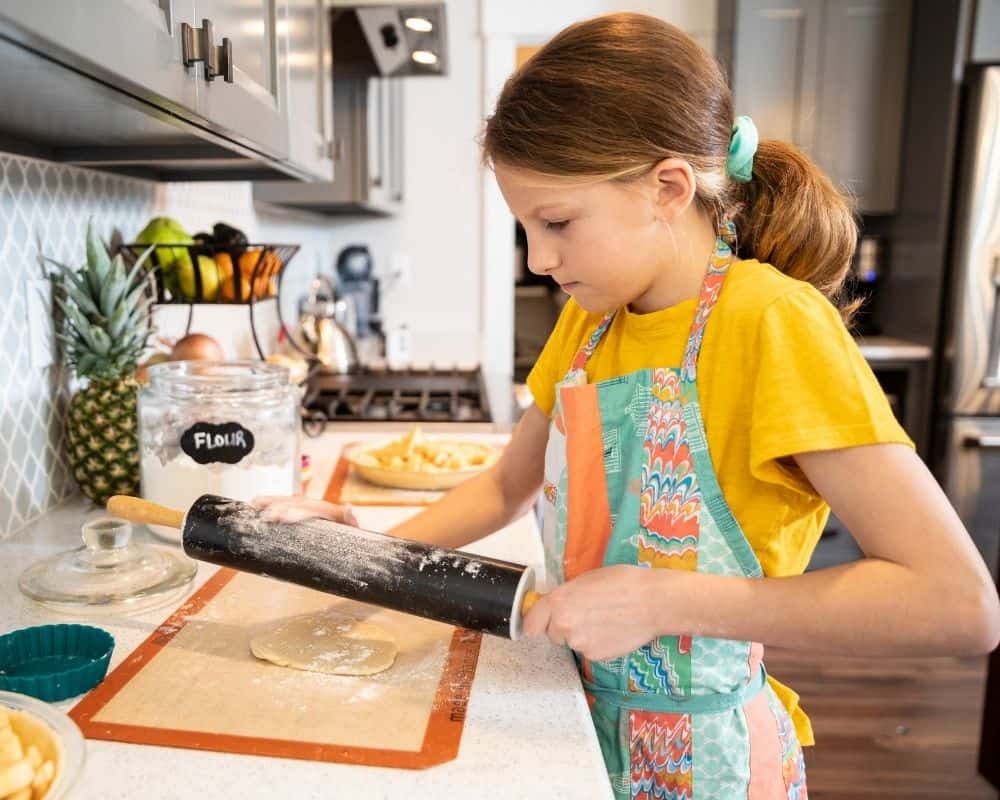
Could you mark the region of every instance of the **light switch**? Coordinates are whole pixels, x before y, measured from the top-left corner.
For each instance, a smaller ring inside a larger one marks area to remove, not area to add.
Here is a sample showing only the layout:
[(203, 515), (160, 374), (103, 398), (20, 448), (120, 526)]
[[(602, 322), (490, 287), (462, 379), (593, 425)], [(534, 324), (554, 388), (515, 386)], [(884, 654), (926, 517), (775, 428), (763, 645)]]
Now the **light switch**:
[(46, 279), (33, 279), (26, 282), (26, 302), (29, 339), (29, 357), (32, 368), (39, 369), (51, 366), (55, 360), (55, 333), (53, 316), (52, 289), (50, 281)]

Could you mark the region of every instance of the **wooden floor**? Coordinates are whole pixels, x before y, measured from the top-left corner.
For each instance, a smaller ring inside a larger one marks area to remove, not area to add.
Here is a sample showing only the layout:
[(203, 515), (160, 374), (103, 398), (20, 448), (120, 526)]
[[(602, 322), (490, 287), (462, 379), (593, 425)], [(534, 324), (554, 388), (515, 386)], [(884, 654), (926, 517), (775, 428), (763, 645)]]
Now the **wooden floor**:
[(769, 648), (765, 659), (770, 673), (802, 695), (802, 705), (813, 722), (817, 745), (805, 750), (809, 797), (815, 800), (883, 799), (997, 800), (1000, 793), (979, 775), (976, 767), (987, 658), (897, 659), (820, 658)]

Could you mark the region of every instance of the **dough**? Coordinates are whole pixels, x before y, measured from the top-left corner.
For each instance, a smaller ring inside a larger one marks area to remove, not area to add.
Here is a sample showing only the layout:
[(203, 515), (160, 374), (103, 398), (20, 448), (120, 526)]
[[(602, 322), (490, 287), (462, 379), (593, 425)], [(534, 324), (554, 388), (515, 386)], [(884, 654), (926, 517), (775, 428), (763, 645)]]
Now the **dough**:
[(375, 625), (330, 612), (322, 612), (296, 617), (282, 621), (252, 639), (250, 645), (253, 656), (280, 665), (303, 670), (340, 675), (370, 675), (383, 671), (393, 664), (398, 649), (390, 634)]

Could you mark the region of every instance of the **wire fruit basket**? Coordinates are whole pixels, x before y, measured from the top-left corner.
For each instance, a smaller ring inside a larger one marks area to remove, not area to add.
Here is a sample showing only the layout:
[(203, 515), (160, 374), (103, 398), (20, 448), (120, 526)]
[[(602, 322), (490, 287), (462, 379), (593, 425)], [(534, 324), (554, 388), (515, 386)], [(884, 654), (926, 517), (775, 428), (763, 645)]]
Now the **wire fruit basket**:
[[(175, 244), (157, 243), (147, 260), (147, 272), (155, 287), (156, 304), (165, 305), (187, 305), (189, 310), (185, 333), (190, 333), (195, 305), (241, 305), (247, 307), (255, 347), (261, 359), (265, 357), (257, 332), (254, 316), (254, 305), (262, 301), (279, 298), (282, 278), (289, 263), (299, 249), (299, 245), (254, 243), (228, 245), (205, 242)], [(119, 246), (127, 263), (133, 263), (150, 248), (149, 244), (130, 243)]]
[[(239, 247), (204, 243), (190, 244), (157, 244), (147, 262), (156, 282), (157, 302), (163, 304), (244, 304), (277, 297), (282, 273), (299, 249), (299, 245), (279, 244), (249, 244)], [(133, 263), (151, 246), (144, 244), (123, 244), (127, 259)]]

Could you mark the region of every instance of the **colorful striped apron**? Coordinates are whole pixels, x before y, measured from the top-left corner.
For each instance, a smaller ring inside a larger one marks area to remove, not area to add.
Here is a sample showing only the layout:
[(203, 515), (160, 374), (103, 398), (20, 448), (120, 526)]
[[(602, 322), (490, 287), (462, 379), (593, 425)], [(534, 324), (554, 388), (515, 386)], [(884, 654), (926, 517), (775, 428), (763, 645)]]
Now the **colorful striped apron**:
[[(734, 257), (735, 230), (729, 225), (720, 234), (705, 277), (681, 368), (649, 368), (588, 385), (584, 367), (613, 320), (614, 311), (606, 315), (574, 360), (566, 378), (559, 384), (545, 463), (543, 535), (549, 581), (562, 583), (588, 570), (619, 564), (761, 578), (763, 569), (724, 498), (709, 455), (696, 384), (696, 367), (705, 328)], [(664, 636), (613, 660), (595, 661), (576, 655), (615, 797), (697, 800), (804, 800), (807, 796), (804, 761), (789, 715), (767, 683), (761, 643), (686, 636)]]

